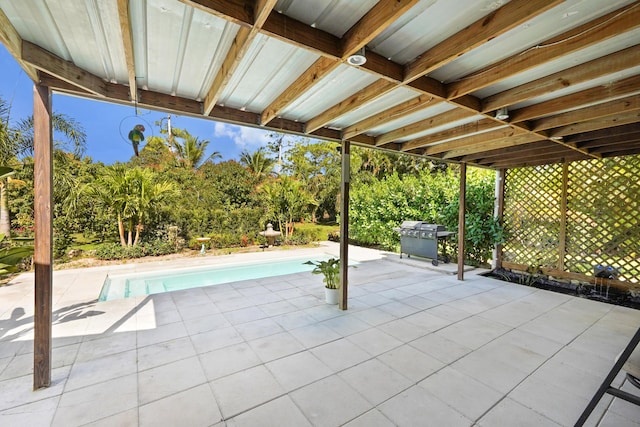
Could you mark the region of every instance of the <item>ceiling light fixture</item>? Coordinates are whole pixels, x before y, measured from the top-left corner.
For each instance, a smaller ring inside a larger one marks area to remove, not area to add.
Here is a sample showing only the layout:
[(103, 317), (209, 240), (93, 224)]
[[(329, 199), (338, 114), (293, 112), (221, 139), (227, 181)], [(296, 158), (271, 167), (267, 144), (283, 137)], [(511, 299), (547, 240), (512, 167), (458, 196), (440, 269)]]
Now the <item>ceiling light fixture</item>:
[(365, 64), (367, 60), (365, 54), (365, 47), (363, 47), (347, 58), (347, 62), (352, 65), (356, 66), (360, 66)]
[(507, 107), (503, 107), (499, 109), (498, 109), (495, 114), (495, 118), (499, 120), (507, 120), (509, 117), (509, 112)]

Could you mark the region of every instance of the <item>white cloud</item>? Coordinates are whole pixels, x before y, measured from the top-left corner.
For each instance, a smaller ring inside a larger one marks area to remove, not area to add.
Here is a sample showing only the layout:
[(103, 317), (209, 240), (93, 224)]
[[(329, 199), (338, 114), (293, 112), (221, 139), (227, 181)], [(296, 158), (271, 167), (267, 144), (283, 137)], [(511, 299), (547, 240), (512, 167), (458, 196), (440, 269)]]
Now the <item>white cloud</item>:
[(214, 129), (214, 136), (221, 138), (230, 138), (239, 149), (244, 149), (253, 150), (265, 145), (272, 139), (269, 137), (270, 131), (261, 129), (234, 125), (216, 122)]

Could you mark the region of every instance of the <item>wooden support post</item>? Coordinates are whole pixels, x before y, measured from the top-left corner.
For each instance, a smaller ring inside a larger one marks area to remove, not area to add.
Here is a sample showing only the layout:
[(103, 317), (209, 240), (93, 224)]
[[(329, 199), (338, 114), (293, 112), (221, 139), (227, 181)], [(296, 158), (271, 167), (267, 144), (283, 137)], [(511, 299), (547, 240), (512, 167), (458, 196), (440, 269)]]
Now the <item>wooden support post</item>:
[[(496, 174), (496, 203), (495, 216), (501, 225), (504, 225), (504, 197), (506, 173), (506, 169), (500, 169)], [(495, 252), (495, 257), (494, 268), (502, 268), (503, 252), (503, 247), (501, 243), (496, 245)]]
[(464, 280), (464, 258), (465, 246), (464, 242), (465, 238), (465, 224), (466, 202), (466, 163), (460, 163), (460, 182), (459, 205), (458, 243), (458, 269), (457, 276), (458, 280)]
[(53, 254), (52, 247), (53, 243), (52, 220), (53, 154), (51, 118), (51, 94), (48, 87), (37, 84), (34, 87), (34, 198), (35, 244), (34, 254), (35, 274), (34, 351), (34, 390), (44, 387), (48, 387), (51, 383), (52, 312), (52, 282)]
[(348, 267), (349, 215), (348, 217), (349, 203), (350, 175), (350, 141), (342, 141), (341, 152), (341, 157), (342, 161), (341, 168), (341, 193), (340, 216), (340, 279), (339, 308), (346, 311), (348, 307)]
[(557, 269), (564, 272), (564, 259), (566, 252), (567, 224), (567, 208), (568, 186), (568, 174), (569, 164), (565, 162), (563, 165), (562, 184), (561, 195), (560, 220), (559, 239), (558, 256)]

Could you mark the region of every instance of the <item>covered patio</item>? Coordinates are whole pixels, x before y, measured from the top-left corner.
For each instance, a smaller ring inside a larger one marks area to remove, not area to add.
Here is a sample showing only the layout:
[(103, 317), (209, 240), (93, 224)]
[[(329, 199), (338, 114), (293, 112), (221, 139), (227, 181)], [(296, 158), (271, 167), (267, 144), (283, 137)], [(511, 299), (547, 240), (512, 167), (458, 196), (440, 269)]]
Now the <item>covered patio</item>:
[[(350, 272), (350, 310), (342, 311), (323, 303), (321, 277), (303, 273), (134, 298), (95, 302), (105, 275), (169, 267), (155, 263), (55, 272), (52, 385), (47, 388), (31, 392), (33, 351), (33, 274), (24, 274), (10, 286), (0, 288), (0, 316), (3, 320), (0, 342), (0, 425), (61, 426), (97, 425), (270, 426), (426, 426), (572, 426), (640, 322), (640, 311), (485, 278), (480, 269), (467, 272), (465, 281), (458, 281), (451, 271), (434, 271), (428, 262), (399, 259), (398, 255), (353, 247), (349, 253), (360, 264)], [(640, 408), (608, 396), (602, 400), (586, 425), (615, 426), (638, 426)], [(194, 259), (172, 264), (177, 267), (238, 261), (256, 254)], [(337, 244), (316, 249), (296, 251), (287, 257), (338, 254)]]

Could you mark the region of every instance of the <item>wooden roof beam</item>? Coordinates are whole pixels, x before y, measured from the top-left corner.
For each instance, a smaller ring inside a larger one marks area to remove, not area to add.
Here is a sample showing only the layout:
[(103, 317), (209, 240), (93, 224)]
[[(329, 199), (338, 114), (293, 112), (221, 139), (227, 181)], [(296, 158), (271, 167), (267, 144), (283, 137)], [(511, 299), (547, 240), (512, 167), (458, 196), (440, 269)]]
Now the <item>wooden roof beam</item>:
[(499, 158), (513, 155), (511, 154), (529, 153), (534, 152), (537, 150), (552, 148), (559, 149), (565, 149), (564, 147), (547, 140), (542, 140), (544, 141), (535, 142), (525, 146), (523, 145), (505, 148), (501, 148), (479, 153), (470, 154), (460, 158), (459, 160), (463, 162), (482, 161), (497, 157)]
[(22, 41), (22, 59), (37, 69), (45, 72), (88, 92), (105, 98), (107, 82), (70, 62), (63, 59), (28, 41)]
[(563, 138), (565, 142), (580, 145), (579, 143), (617, 136), (621, 136), (640, 132), (640, 123), (631, 123), (633, 124), (622, 125), (613, 127), (613, 128), (595, 131), (577, 133)]
[(492, 150), (528, 144), (542, 140), (539, 136), (523, 133), (525, 134), (519, 134), (512, 136), (506, 136), (501, 138), (483, 141), (447, 151), (443, 156), (444, 159), (450, 159), (484, 151)]
[(436, 127), (448, 124), (457, 121), (467, 119), (473, 115), (473, 114), (467, 111), (456, 108), (411, 124), (399, 128), (390, 132), (380, 135), (375, 138), (376, 142), (376, 146), (381, 146), (390, 142), (409, 137), (410, 136), (430, 129)]
[(512, 162), (508, 159), (501, 160), (489, 165), (491, 168), (498, 169), (510, 169), (528, 167), (539, 166), (548, 164), (561, 163), (583, 160), (589, 160), (590, 157), (576, 151), (572, 151), (564, 155), (548, 155), (531, 158), (526, 161), (516, 162)]
[(608, 145), (614, 145), (620, 143), (631, 142), (635, 142), (640, 141), (640, 132), (619, 135), (603, 138), (595, 139), (588, 141), (582, 142), (577, 144), (577, 146), (584, 149), (588, 149), (596, 147), (600, 147)]
[(369, 117), (343, 129), (342, 134), (344, 139), (349, 139), (381, 124), (391, 121), (396, 120), (420, 110), (437, 104), (441, 101), (434, 101), (433, 96), (421, 95), (401, 103), (379, 113)]
[(603, 155), (608, 153), (617, 152), (625, 150), (636, 150), (636, 152), (640, 153), (640, 140), (630, 141), (626, 141), (622, 143), (613, 144), (605, 145), (593, 148), (590, 152), (599, 153)]
[[(321, 58), (295, 80), (296, 81), (271, 102), (263, 112), (261, 116), (261, 124), (267, 124), (272, 120), (285, 108), (329, 73), (339, 66), (344, 60), (364, 46), (416, 3), (418, 0), (381, 0), (370, 10), (351, 28), (347, 31), (342, 39), (335, 38), (332, 44), (339, 48), (339, 58)], [(338, 111), (344, 111), (346, 99), (309, 122), (306, 126), (312, 131), (317, 128), (317, 124), (329, 116), (329, 110)], [(276, 25), (265, 25), (266, 29), (273, 31), (283, 31)], [(368, 98), (366, 94), (361, 93), (354, 96)], [(391, 86), (379, 84), (380, 87), (386, 87), (391, 90)], [(286, 17), (280, 16), (276, 18), (288, 21)], [(352, 109), (359, 107), (355, 103)], [(282, 35), (287, 37), (286, 33)], [(327, 116), (323, 116), (326, 112)]]
[[(509, 161), (517, 162), (522, 160), (526, 160), (537, 156), (550, 155), (564, 155), (573, 152), (573, 151), (565, 147), (557, 145), (544, 148), (530, 149), (529, 146), (534, 144), (529, 144), (524, 146), (525, 150), (511, 152), (508, 156), (494, 156), (483, 158), (476, 163), (489, 166), (492, 164), (501, 159), (508, 158)], [(520, 145), (515, 147), (509, 147), (514, 149), (520, 148)]]
[(618, 72), (640, 65), (640, 44), (631, 47), (547, 76), (485, 98), (482, 102), (482, 112), (494, 111), (502, 107), (511, 105), (556, 91)]
[[(473, 145), (486, 143), (486, 142), (499, 139), (513, 137), (523, 133), (519, 130), (510, 126), (508, 126), (478, 134), (467, 136), (441, 143), (427, 146), (425, 149), (423, 154), (428, 156), (444, 153), (453, 150)], [(403, 150), (408, 147), (403, 144)]]
[(224, 60), (208, 91), (204, 101), (204, 114), (208, 115), (214, 107), (222, 92), (227, 85), (233, 73), (237, 68), (262, 26), (265, 22), (276, 4), (278, 0), (256, 0), (254, 4), (253, 13), (253, 21), (251, 27), (241, 26), (238, 31)]
[(583, 122), (551, 129), (548, 133), (551, 138), (562, 137), (578, 133), (606, 129), (619, 125), (630, 124), (640, 122), (640, 113), (639, 109), (634, 111), (620, 113)]
[(475, 132), (485, 132), (505, 126), (488, 119), (483, 119), (475, 122), (462, 125), (449, 129), (431, 134), (402, 143), (401, 150), (404, 152), (417, 149), (442, 142), (452, 141), (466, 136)]
[[(640, 2), (633, 3), (557, 36), (542, 42), (518, 54), (487, 67), (448, 85), (449, 97), (453, 99), (492, 85), (509, 77), (571, 53), (602, 42), (625, 32), (630, 31), (640, 26)], [(509, 2), (505, 7), (514, 2)]]
[(232, 22), (239, 25), (250, 26), (253, 24), (252, 7), (253, 2), (249, 0), (178, 0), (187, 5), (208, 13), (212, 14), (218, 17)]
[(14, 58), (25, 72), (34, 82), (38, 82), (38, 74), (36, 68), (23, 60), (22, 53), (23, 40), (2, 9), (0, 7), (0, 40)]
[(137, 86), (133, 42), (130, 22), (129, 9), (130, 0), (118, 0), (117, 4), (120, 26), (122, 35), (122, 39), (129, 84), (130, 100), (136, 103), (137, 99)]
[(640, 96), (636, 95), (608, 102), (607, 102), (544, 118), (537, 120), (532, 123), (532, 130), (539, 131), (573, 124), (583, 122), (608, 116), (614, 113), (635, 111), (640, 109)]
[(533, 105), (510, 111), (511, 121), (515, 123), (551, 115), (563, 111), (575, 109), (583, 105), (592, 104), (598, 102), (630, 95), (636, 93), (640, 93), (640, 75), (636, 75), (616, 82), (611, 84), (602, 85)]
[(411, 81), (447, 64), (467, 52), (524, 23), (534, 17), (552, 8), (563, 1), (559, 0), (512, 0), (512, 1), (475, 22), (422, 54), (413, 62), (407, 65), (405, 73), (405, 82)]

